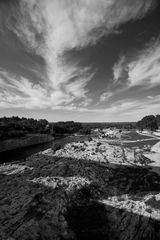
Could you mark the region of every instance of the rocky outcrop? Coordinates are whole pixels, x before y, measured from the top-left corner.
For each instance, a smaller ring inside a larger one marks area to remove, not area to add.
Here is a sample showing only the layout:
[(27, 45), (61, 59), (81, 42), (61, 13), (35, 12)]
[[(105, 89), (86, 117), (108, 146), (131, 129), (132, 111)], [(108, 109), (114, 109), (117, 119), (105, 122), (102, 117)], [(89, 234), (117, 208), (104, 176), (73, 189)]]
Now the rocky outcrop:
[(63, 188), (66, 192), (73, 192), (84, 187), (85, 186), (89, 185), (91, 182), (87, 179), (81, 177), (75, 176), (71, 176), (73, 177), (42, 177), (31, 180), (31, 182), (37, 183), (39, 184), (43, 184), (44, 186), (51, 187), (53, 189)]
[(17, 166), (17, 170), (12, 175), (8, 175), (5, 167), (0, 173), (0, 239), (6, 240), (10, 239), (15, 240), (54, 240), (65, 240), (69, 239), (76, 240), (85, 240), (89, 239), (96, 240), (156, 240), (160, 239), (160, 195), (160, 175), (152, 171), (146, 166), (141, 165), (121, 164), (114, 162), (110, 165), (88, 159), (73, 158), (73, 156), (67, 157), (60, 157), (40, 153), (29, 157), (25, 163)]
[(0, 165), (0, 174), (9, 175), (11, 175), (19, 173), (23, 173), (26, 169), (31, 170), (33, 169), (29, 167), (24, 165), (14, 164), (2, 164), (4, 165)]
[(66, 144), (63, 148), (55, 150), (53, 149), (48, 149), (42, 152), (42, 154), (49, 156), (62, 157), (67, 158), (71, 156), (73, 158), (80, 159), (84, 159), (97, 162), (102, 163), (109, 165), (113, 164), (128, 165), (134, 165), (136, 166), (147, 165), (151, 162), (148, 158), (144, 156), (142, 151), (138, 148), (137, 150), (125, 147), (118, 141), (117, 140), (117, 145), (113, 145), (109, 144), (107, 140), (101, 139), (93, 139), (90, 141), (71, 143)]
[(154, 145), (151, 149), (151, 151), (156, 153), (160, 153), (160, 142), (158, 142), (158, 143)]
[(9, 139), (0, 141), (0, 152), (2, 152), (15, 149), (26, 147), (43, 143), (49, 142), (53, 140), (54, 139), (51, 135), (41, 134), (35, 134), (33, 135), (29, 135), (25, 137), (17, 138), (13, 139)]

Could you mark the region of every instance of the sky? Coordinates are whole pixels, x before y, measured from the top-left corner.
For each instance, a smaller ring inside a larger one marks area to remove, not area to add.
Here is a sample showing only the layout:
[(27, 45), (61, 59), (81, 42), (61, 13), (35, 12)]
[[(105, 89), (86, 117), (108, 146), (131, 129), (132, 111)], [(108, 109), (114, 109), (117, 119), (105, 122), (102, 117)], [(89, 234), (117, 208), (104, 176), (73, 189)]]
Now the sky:
[(71, 120), (82, 122), (113, 122), (136, 121), (149, 114), (160, 114), (160, 0), (35, 0), (0, 0), (0, 117), (9, 116), (32, 117), (38, 119), (44, 118), (50, 121), (67, 121)]

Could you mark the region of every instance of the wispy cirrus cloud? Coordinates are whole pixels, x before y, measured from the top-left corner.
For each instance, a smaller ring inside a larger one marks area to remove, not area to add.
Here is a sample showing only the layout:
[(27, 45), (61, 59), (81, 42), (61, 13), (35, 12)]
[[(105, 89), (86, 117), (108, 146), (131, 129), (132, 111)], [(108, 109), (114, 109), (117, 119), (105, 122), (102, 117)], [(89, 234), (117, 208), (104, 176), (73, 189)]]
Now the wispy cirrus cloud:
[(125, 77), (124, 82), (124, 88), (129, 88), (137, 86), (139, 86), (146, 89), (148, 88), (155, 87), (160, 85), (160, 40), (158, 37), (158, 39), (151, 42), (142, 50), (129, 59), (127, 57), (123, 56), (122, 56), (118, 62), (114, 65), (113, 70), (114, 79), (116, 82)]
[(119, 60), (113, 67), (113, 77), (114, 83), (117, 83), (123, 76), (123, 74), (126, 69), (125, 70), (126, 66), (126, 58), (125, 56), (121, 56)]
[(119, 116), (125, 116), (127, 120), (132, 121), (136, 121), (146, 115), (155, 114), (157, 114), (159, 111), (160, 97), (160, 95), (156, 95), (156, 96), (149, 98), (151, 97), (147, 97), (140, 100), (130, 99), (125, 99), (118, 101), (113, 105), (110, 107), (105, 109), (105, 112), (109, 114), (114, 115), (119, 114)]
[(99, 114), (99, 121), (101, 121), (101, 117), (103, 114), (103, 118), (105, 115), (105, 119), (108, 119), (108, 121), (117, 121), (117, 114), (118, 116), (118, 121), (123, 121), (124, 117), (127, 121), (136, 121), (140, 119), (146, 115), (155, 114), (157, 114), (159, 111), (160, 96), (159, 94), (153, 97), (149, 96), (148, 96), (139, 100), (140, 99), (134, 100), (136, 99), (125, 98), (122, 100), (115, 101), (109, 106), (105, 108), (101, 109), (97, 108), (98, 109), (91, 109), (81, 108), (80, 111), (83, 112), (95, 113)]
[(160, 85), (160, 39), (156, 40), (158, 41), (152, 42), (151, 42), (149, 46), (145, 49), (132, 61), (128, 64), (128, 80), (129, 86), (135, 86), (137, 85), (145, 87), (145, 88), (152, 87)]
[[(94, 45), (103, 36), (115, 32), (120, 25), (129, 21), (141, 18), (155, 7), (156, 1), (152, 0), (133, 0), (100, 0), (96, 1), (90, 0), (81, 0), (77, 1), (73, 0), (21, 0), (11, 1), (1, 2), (0, 17), (1, 22), (0, 27), (2, 33), (7, 35), (9, 31), (13, 32), (25, 47), (26, 51), (34, 53), (42, 57), (45, 61), (45, 82), (38, 83), (33, 84), (33, 82), (20, 76), (11, 76), (6, 73), (5, 78), (9, 78), (1, 86), (1, 106), (10, 106), (14, 103), (15, 106), (31, 107), (33, 108), (38, 106), (43, 107), (47, 107), (60, 106), (70, 104), (77, 99), (86, 99), (88, 90), (87, 85), (92, 79), (96, 71), (88, 66), (84, 68), (81, 67), (78, 59), (73, 61), (66, 61), (65, 56), (66, 51), (84, 48), (89, 45)], [(140, 67), (133, 62), (129, 65), (130, 71), (130, 83), (133, 84), (137, 78), (134, 69)], [(118, 79), (121, 74), (121, 66), (117, 66), (115, 70), (115, 79)], [(108, 96), (103, 94), (102, 100)]]
[(106, 92), (104, 92), (104, 93), (100, 95), (100, 102), (104, 102), (107, 101), (111, 96), (112, 98), (113, 93), (108, 91)]
[[(31, 109), (38, 108), (38, 109), (43, 108), (47, 108), (56, 109), (58, 105), (60, 107), (61, 107), (71, 103), (74, 99), (77, 99), (85, 96), (85, 91), (83, 87), (86, 83), (86, 78), (81, 80), (79, 79), (72, 84), (72, 83), (69, 84), (64, 87), (66, 87), (64, 91), (59, 90), (55, 91), (51, 89), (44, 87), (43, 83), (41, 84), (35, 84), (31, 82), (27, 79), (23, 77), (19, 77), (11, 75), (6, 72), (2, 71), (0, 71), (0, 87), (1, 91), (0, 98), (0, 107), (12, 107), (16, 108), (23, 107)], [(90, 78), (88, 78), (89, 82)]]

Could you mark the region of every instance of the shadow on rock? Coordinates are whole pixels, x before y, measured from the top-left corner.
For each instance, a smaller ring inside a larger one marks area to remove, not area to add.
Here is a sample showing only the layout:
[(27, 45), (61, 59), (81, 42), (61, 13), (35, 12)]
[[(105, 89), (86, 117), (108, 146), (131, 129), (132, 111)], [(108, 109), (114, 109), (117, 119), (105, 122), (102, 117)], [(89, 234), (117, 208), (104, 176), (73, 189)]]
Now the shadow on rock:
[(104, 240), (109, 239), (109, 230), (108, 225), (107, 212), (103, 204), (101, 204), (97, 202), (91, 202), (91, 203), (79, 205), (74, 205), (70, 207), (67, 209), (67, 213), (65, 217), (69, 225), (75, 234), (77, 239), (78, 240), (86, 240), (90, 239), (95, 240)]
[(67, 213), (65, 217), (70, 227), (75, 234), (75, 239), (80, 240), (86, 240), (90, 239), (95, 240), (155, 240), (160, 240), (160, 222), (156, 220), (126, 211), (126, 210), (116, 208), (109, 206), (104, 205), (96, 202), (92, 202), (85, 205), (77, 205), (72, 206), (67, 209)]
[[(117, 165), (115, 164), (111, 167), (95, 162), (83, 159), (79, 160), (71, 158), (56, 158), (38, 154), (29, 158), (25, 164), (34, 170), (27, 170), (23, 173), (6, 176), (1, 174), (0, 179), (0, 238), (6, 240), (10, 237), (16, 240), (52, 240), (71, 239), (84, 240), (88, 239), (97, 240), (160, 240), (160, 235), (159, 231), (160, 227), (159, 221), (122, 209), (100, 203), (100, 199), (106, 199), (113, 196), (119, 196), (126, 194), (135, 196), (135, 201), (137, 201), (137, 196), (141, 199), (140, 194), (149, 194), (155, 191), (160, 192), (160, 176), (145, 167), (137, 167)], [(44, 177), (56, 177), (56, 176), (65, 178), (75, 176), (87, 178), (92, 183), (83, 189), (67, 194), (65, 190), (61, 187), (57, 188), (48, 187), (42, 184), (30, 182), (35, 178)], [(152, 200), (147, 203), (158, 208), (158, 203)]]

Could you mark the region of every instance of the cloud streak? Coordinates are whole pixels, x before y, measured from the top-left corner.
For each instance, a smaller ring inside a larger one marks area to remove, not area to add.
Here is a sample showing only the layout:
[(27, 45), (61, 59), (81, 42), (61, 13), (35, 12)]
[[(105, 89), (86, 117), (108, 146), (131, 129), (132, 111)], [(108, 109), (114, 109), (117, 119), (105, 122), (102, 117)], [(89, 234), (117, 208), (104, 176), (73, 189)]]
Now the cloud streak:
[(100, 97), (100, 102), (104, 102), (108, 100), (108, 99), (112, 97), (113, 93), (108, 91), (108, 92), (103, 93)]
[(154, 43), (152, 42), (149, 47), (141, 52), (140, 55), (137, 56), (136, 59), (128, 64), (128, 76), (129, 86), (134, 86), (139, 85), (145, 87), (145, 88), (152, 87), (160, 85), (160, 41), (159, 39)]
[(159, 111), (160, 95), (157, 95), (153, 98), (148, 97), (140, 100), (136, 100), (124, 99), (117, 102), (112, 106), (108, 108), (105, 109), (105, 112), (112, 115), (119, 113), (119, 116), (123, 116), (127, 117), (129, 121), (136, 121), (142, 118), (143, 116), (153, 114), (157, 114)]
[[(102, 36), (106, 36), (116, 31), (120, 25), (129, 21), (142, 18), (154, 8), (156, 1), (148, 0), (100, 0), (96, 1), (90, 0), (29, 0), (17, 0), (15, 1), (9, 1), (1, 3), (0, 17), (1, 23), (1, 31), (5, 34), (9, 31), (13, 32), (25, 47), (26, 51), (34, 53), (44, 58), (46, 65), (46, 82), (39, 84), (32, 84), (29, 80), (22, 77), (12, 76), (8, 75), (8, 73), (2, 74), (1, 85), (1, 107), (11, 106), (14, 102), (16, 106), (28, 108), (35, 108), (39, 106), (44, 108), (48, 107), (65, 106), (73, 102), (78, 99), (86, 99), (88, 91), (87, 86), (88, 82), (91, 81), (96, 71), (89, 66), (82, 68), (78, 60), (67, 62), (65, 58), (66, 51), (81, 49), (89, 45), (94, 45)], [(142, 62), (143, 54), (139, 60), (139, 64), (133, 62), (128, 65), (129, 71), (129, 77), (130, 85), (134, 85), (135, 81), (140, 82), (135, 72), (139, 71), (139, 74), (143, 74), (145, 70)], [(117, 81), (122, 72), (121, 65), (115, 67), (114, 76)], [(154, 61), (158, 60), (156, 53), (153, 60)], [(102, 101), (106, 99), (107, 95), (104, 95)], [(157, 81), (157, 78), (154, 78), (153, 83)], [(148, 62), (149, 67), (153, 62)], [(8, 80), (4, 83), (4, 77)], [(144, 71), (140, 70), (142, 65)]]
[(123, 56), (122, 56), (118, 62), (114, 65), (113, 70), (114, 81), (117, 82), (121, 80), (123, 78), (125, 78), (124, 85), (123, 87), (129, 88), (137, 86), (139, 86), (145, 89), (158, 86), (160, 85), (159, 72), (160, 74), (160, 40), (158, 37), (158, 39), (151, 42), (142, 50), (129, 59), (127, 57)]

